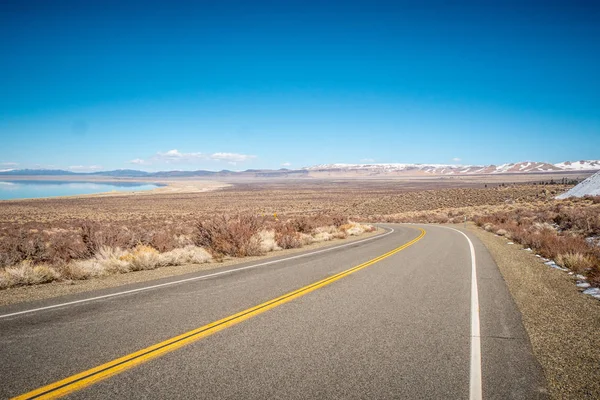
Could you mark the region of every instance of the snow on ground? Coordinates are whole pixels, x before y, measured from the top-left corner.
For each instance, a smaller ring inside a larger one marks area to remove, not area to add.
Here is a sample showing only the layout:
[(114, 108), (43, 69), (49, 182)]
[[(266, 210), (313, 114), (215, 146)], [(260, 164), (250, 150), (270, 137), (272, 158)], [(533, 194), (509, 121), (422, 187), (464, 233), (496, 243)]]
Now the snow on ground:
[(597, 172), (568, 191), (556, 197), (558, 199), (564, 199), (570, 197), (582, 197), (588, 195), (592, 196), (596, 196), (600, 195), (600, 172)]

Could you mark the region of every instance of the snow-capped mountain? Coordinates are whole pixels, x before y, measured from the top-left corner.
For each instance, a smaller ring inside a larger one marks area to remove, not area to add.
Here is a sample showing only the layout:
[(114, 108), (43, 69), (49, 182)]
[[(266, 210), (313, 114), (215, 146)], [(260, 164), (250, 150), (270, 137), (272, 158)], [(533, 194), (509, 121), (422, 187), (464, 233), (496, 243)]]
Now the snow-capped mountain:
[(586, 160), (580, 160), (582, 161), (570, 162), (568, 161), (556, 164), (555, 166), (564, 170), (600, 170), (600, 161), (596, 160), (584, 161)]
[(575, 162), (567, 161), (555, 164), (543, 162), (534, 162), (530, 161), (497, 165), (466, 165), (444, 164), (416, 164), (396, 163), (380, 164), (376, 163), (368, 164), (322, 164), (304, 168), (306, 170), (312, 173), (330, 173), (334, 172), (343, 173), (351, 173), (359, 175), (369, 175), (390, 174), (392, 175), (413, 173), (438, 175), (489, 174), (536, 173), (570, 171), (595, 171), (600, 170), (600, 160), (584, 160)]

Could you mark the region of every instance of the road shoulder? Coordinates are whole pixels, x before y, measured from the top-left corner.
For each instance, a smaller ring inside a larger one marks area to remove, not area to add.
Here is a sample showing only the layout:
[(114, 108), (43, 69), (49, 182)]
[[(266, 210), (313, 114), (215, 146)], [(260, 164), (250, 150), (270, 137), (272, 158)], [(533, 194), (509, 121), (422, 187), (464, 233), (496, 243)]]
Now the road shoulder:
[(523, 324), (530, 339), (534, 354), (544, 370), (548, 385), (549, 393), (552, 398), (569, 399), (600, 398), (600, 302), (579, 292), (570, 276), (563, 272), (549, 268), (533, 255), (515, 244), (508, 245), (506, 239), (469, 225), (468, 231), (476, 235), (487, 248), (499, 269), (514, 300), (522, 315)]

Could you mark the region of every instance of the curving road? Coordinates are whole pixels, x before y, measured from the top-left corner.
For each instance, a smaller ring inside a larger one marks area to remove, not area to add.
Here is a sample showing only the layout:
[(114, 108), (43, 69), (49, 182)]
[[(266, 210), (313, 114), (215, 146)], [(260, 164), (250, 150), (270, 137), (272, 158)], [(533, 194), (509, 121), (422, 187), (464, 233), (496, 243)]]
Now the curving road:
[[(51, 398), (60, 395), (85, 399), (125, 398), (288, 399), (326, 398), (487, 399), (519, 399), (546, 398), (544, 378), (521, 322), (520, 315), (491, 256), (477, 239), (467, 233), (474, 247), (477, 279), (472, 283), (472, 260), (469, 241), (461, 232), (440, 226), (386, 225), (387, 233), (374, 239), (256, 266), (249, 263), (221, 270), (38, 302), (0, 308), (0, 397)], [(480, 311), (472, 307), (474, 288)], [(481, 334), (472, 334), (475, 322)]]

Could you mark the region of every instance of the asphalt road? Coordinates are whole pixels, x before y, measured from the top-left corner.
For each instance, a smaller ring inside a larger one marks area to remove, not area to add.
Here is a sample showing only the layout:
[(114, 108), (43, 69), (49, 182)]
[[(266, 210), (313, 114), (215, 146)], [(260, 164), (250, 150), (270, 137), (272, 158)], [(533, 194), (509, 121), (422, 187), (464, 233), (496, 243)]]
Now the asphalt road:
[[(240, 322), (223, 324), (217, 331), (154, 358), (150, 357), (132, 367), (112, 368), (99, 382), (80, 384), (67, 397), (87, 399), (123, 398), (290, 399), (322, 398), (399, 399), (469, 399), (472, 376), (471, 345), (471, 256), (467, 239), (461, 233), (439, 226), (422, 226), (427, 233), (422, 239), (396, 253), (352, 273), (337, 278), (261, 310), (246, 314)], [(9, 314), (144, 287), (167, 280), (0, 308), (0, 398), (10, 398), (53, 383), (243, 311), (372, 260), (420, 236), (419, 225), (385, 225), (395, 230), (387, 236), (325, 252), (241, 270), (244, 264), (229, 268), (233, 272), (214, 276), (214, 270), (193, 275), (211, 277), (91, 301), (5, 317)], [(482, 390), (484, 399), (529, 399), (546, 397), (544, 377), (534, 357), (517, 309), (494, 262), (483, 245), (474, 236), (469, 236), (475, 248), (480, 321)]]

